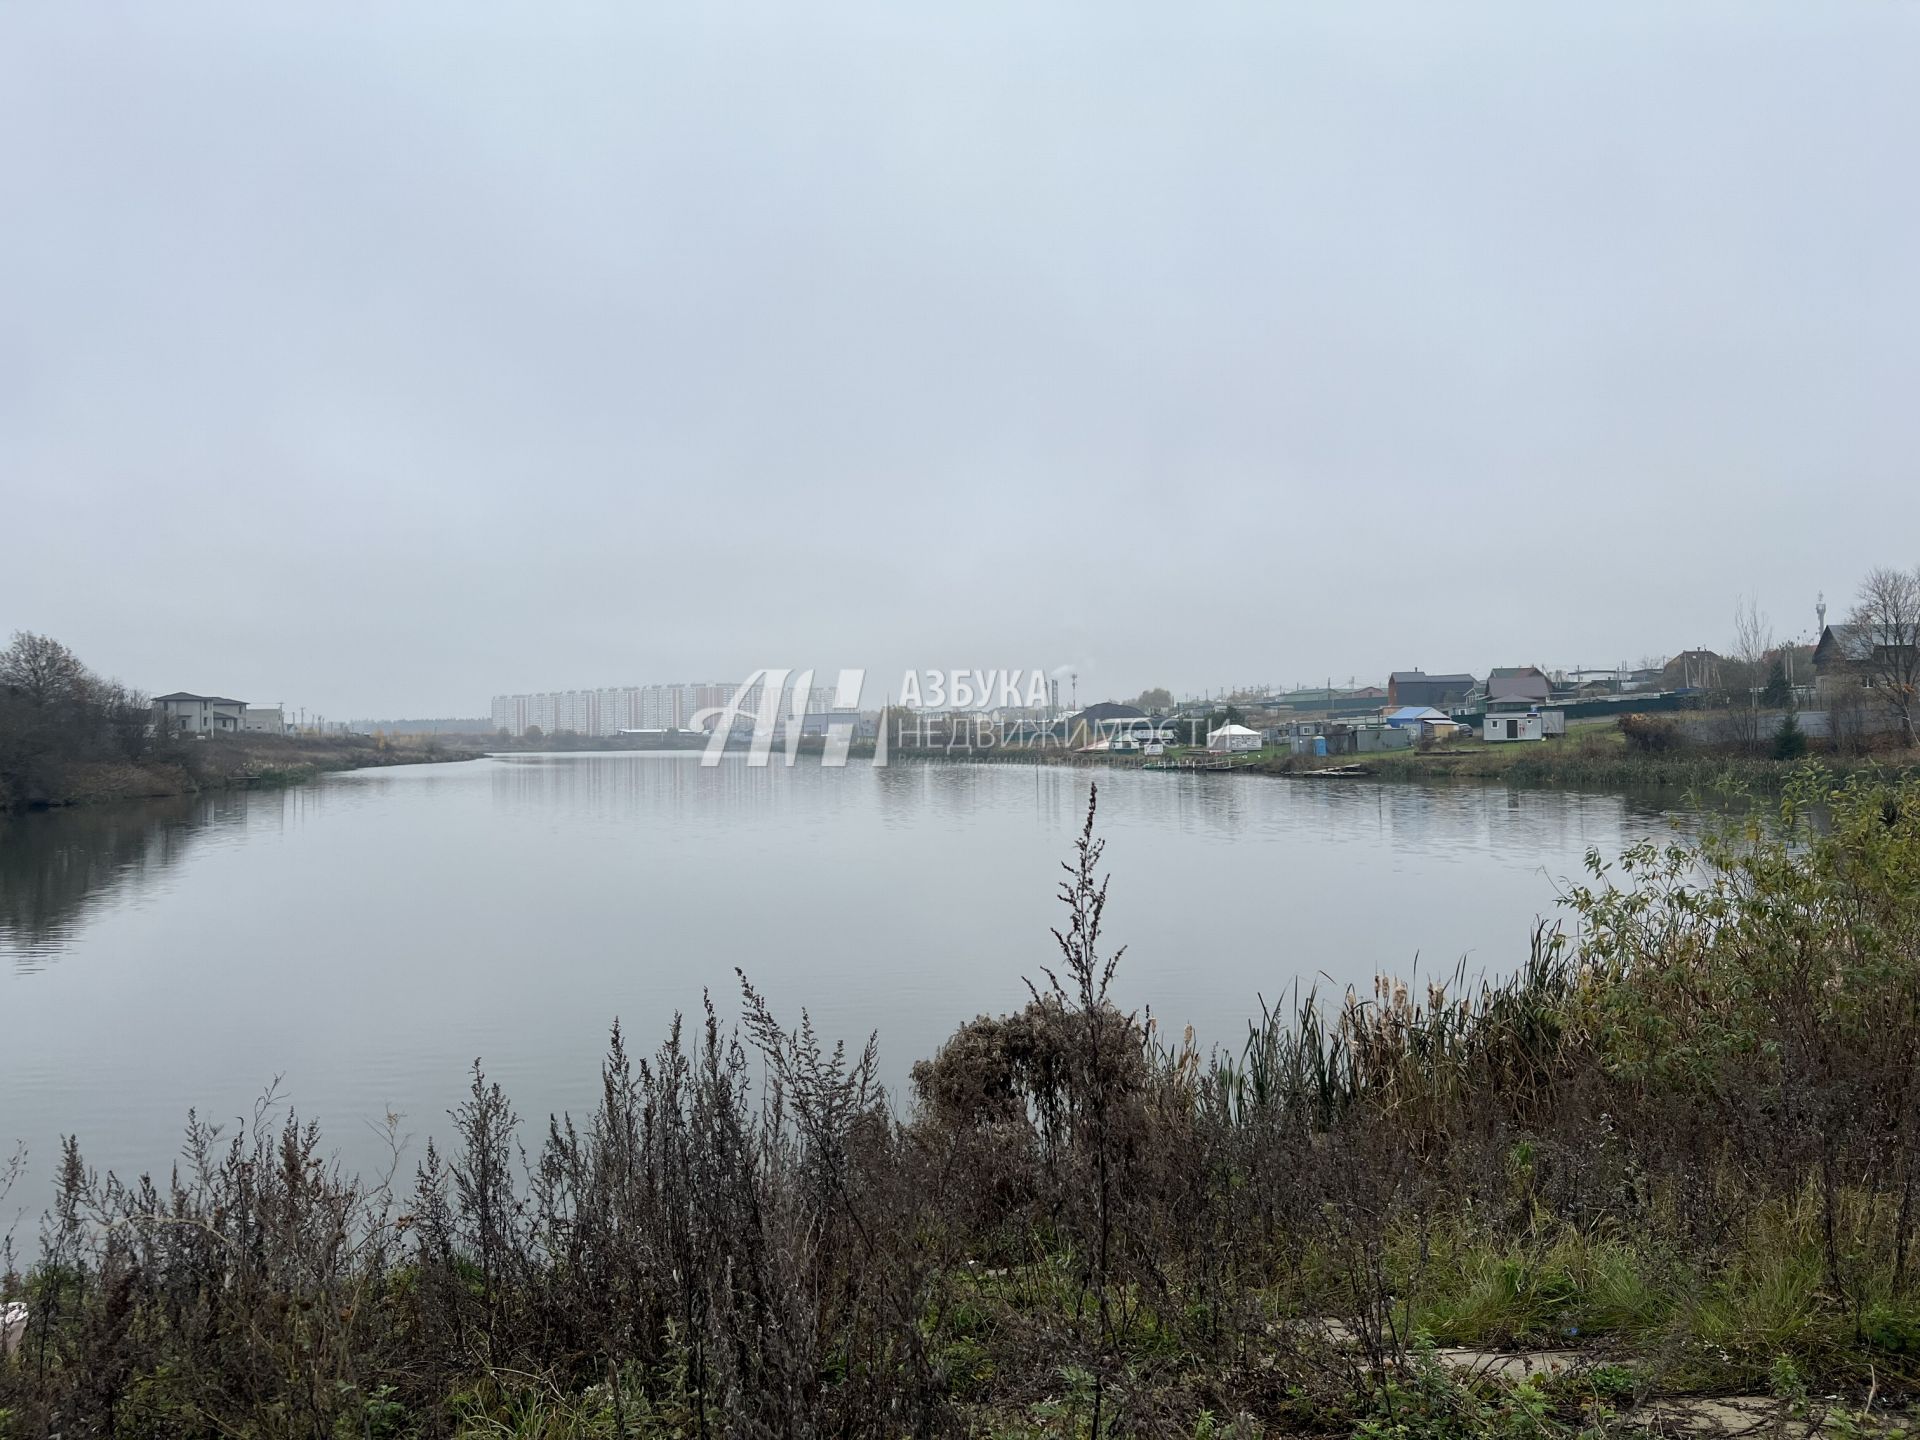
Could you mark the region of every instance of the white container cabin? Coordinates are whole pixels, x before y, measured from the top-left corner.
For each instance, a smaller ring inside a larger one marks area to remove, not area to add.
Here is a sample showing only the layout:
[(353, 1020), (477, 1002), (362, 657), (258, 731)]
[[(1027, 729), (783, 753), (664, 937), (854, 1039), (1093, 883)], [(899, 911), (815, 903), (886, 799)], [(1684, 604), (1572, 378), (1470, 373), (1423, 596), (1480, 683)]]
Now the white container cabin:
[(1487, 715), (1484, 719), (1483, 739), (1488, 742), (1529, 741), (1543, 741), (1546, 737), (1544, 719), (1539, 713), (1514, 712)]

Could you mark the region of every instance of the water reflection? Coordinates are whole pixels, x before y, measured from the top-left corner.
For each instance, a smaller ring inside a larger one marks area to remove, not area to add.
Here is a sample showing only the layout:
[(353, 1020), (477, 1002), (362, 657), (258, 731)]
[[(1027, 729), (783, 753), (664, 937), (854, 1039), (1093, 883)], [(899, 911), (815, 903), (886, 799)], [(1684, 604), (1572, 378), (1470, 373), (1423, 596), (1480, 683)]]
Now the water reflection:
[[(1470, 864), (1475, 856), (1536, 854), (1550, 876), (1570, 874), (1591, 847), (1610, 853), (1636, 838), (1692, 823), (1697, 796), (1683, 802), (1670, 792), (1603, 794), (1464, 786), (1433, 788), (1353, 782), (1249, 781), (1242, 777), (1102, 772), (1036, 766), (917, 763), (824, 774), (813, 768), (751, 767), (735, 759), (707, 768), (688, 755), (579, 754), (498, 756), (479, 767), (494, 815), (513, 845), (562, 843), (637, 826), (674, 848), (698, 846), (720, 837), (742, 842), (767, 829), (822, 833), (866, 820), (892, 832), (977, 822), (983, 814), (1017, 809), (1045, 832), (1064, 837), (1078, 826), (1090, 781), (1105, 785), (1104, 831), (1136, 826), (1223, 842), (1277, 836), (1318, 849), (1415, 852), (1440, 864)], [(299, 827), (330, 812), (378, 807), (420, 791), (430, 772), (373, 771), (283, 792), (189, 796), (0, 818), (0, 951), (21, 971), (38, 970), (74, 944), (98, 909), (144, 900), (199, 844)], [(439, 771), (435, 792), (453, 789)]]
[(1528, 931), (1591, 847), (1609, 853), (1670, 827), (1672, 799), (947, 763), (866, 767), (700, 765), (696, 754), (579, 754), (360, 771), (294, 789), (20, 817), (0, 829), (0, 1008), (11, 1024), (0, 1058), (0, 1151), (21, 1138), (41, 1157), (77, 1129), (104, 1163), (165, 1164), (184, 1113), (235, 1115), (273, 1078), (346, 1149), (391, 1107), (416, 1135), (440, 1132), (477, 1054), (529, 1116), (589, 1105), (607, 1024), (617, 1015), (645, 1048), (708, 990), (733, 1014), (739, 965), (789, 1021), (807, 1008), (822, 1035), (857, 1042), (876, 1030), (891, 1085), (973, 1014), (1017, 1008), (1039, 966), (1055, 962), (1056, 884), (1096, 779), (1112, 886), (1108, 930), (1129, 949), (1116, 984), (1122, 1002), (1234, 1045), (1259, 1001), (1303, 984), (1368, 986), (1375, 971), (1508, 969), (1524, 958)]
[[(490, 766), (489, 781), (495, 809), (520, 821), (546, 826), (558, 822), (570, 825), (592, 824), (644, 815), (649, 824), (672, 831), (698, 833), (743, 823), (776, 810), (791, 774), (782, 766), (751, 767), (736, 757), (709, 768), (687, 753), (585, 753), (558, 755), (519, 755), (498, 757)], [(808, 798), (832, 812), (845, 787), (823, 787)]]
[(58, 956), (84, 927), (91, 912), (109, 902), (137, 897), (159, 885), (204, 835), (248, 821), (248, 797), (233, 792), (210, 796), (184, 796), (0, 818), (0, 952), (11, 956), (19, 970), (36, 970)]

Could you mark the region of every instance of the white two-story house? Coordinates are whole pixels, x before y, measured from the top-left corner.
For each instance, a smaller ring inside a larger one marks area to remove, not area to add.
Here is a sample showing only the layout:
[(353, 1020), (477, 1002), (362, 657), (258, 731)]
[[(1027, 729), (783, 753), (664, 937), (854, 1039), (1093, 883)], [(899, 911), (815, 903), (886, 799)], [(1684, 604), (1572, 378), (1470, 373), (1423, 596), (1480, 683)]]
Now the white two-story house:
[(243, 729), (247, 708), (246, 701), (222, 697), (200, 695), (187, 692), (177, 692), (155, 698), (153, 702), (158, 728), (173, 733), (208, 735), (237, 733)]

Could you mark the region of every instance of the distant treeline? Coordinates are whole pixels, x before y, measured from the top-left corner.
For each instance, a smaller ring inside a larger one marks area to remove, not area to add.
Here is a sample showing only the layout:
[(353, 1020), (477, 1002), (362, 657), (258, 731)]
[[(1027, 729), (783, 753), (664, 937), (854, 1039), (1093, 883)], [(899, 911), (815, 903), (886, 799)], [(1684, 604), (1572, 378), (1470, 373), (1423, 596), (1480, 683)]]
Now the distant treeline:
[(396, 735), (455, 735), (471, 737), (492, 737), (496, 731), (489, 717), (443, 717), (441, 718), (358, 720), (350, 722), (349, 729), (355, 733)]

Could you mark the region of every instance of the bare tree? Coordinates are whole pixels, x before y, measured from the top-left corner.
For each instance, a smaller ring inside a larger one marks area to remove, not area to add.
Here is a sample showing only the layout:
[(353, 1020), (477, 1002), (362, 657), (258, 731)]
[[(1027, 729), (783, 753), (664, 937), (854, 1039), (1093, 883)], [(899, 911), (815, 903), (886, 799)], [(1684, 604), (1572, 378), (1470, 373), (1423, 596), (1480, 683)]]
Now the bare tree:
[(1774, 648), (1774, 636), (1769, 618), (1758, 609), (1757, 598), (1748, 597), (1737, 603), (1734, 618), (1734, 638), (1727, 680), (1730, 725), (1736, 737), (1750, 746), (1761, 739), (1756, 693), (1764, 681), (1767, 661)]
[(1873, 698), (1887, 706), (1898, 722), (1902, 742), (1909, 747), (1916, 743), (1915, 711), (1920, 705), (1920, 568), (1907, 571), (1883, 566), (1870, 572), (1863, 582), (1850, 617), (1843, 651), (1851, 668), (1869, 688)]
[(0, 652), (0, 687), (11, 691), (36, 708), (79, 698), (89, 677), (86, 667), (70, 649), (49, 637), (28, 632), (16, 632), (10, 644)]
[(91, 672), (70, 649), (49, 637), (19, 631), (0, 652), (0, 810), (15, 802), (56, 799), (63, 796), (72, 765), (140, 758), (148, 748), (150, 708), (145, 696)]
[(1739, 683), (1750, 688), (1757, 684), (1768, 658), (1775, 648), (1774, 636), (1769, 617), (1758, 609), (1756, 597), (1749, 597), (1737, 604), (1734, 619), (1734, 641), (1732, 655), (1744, 672)]

